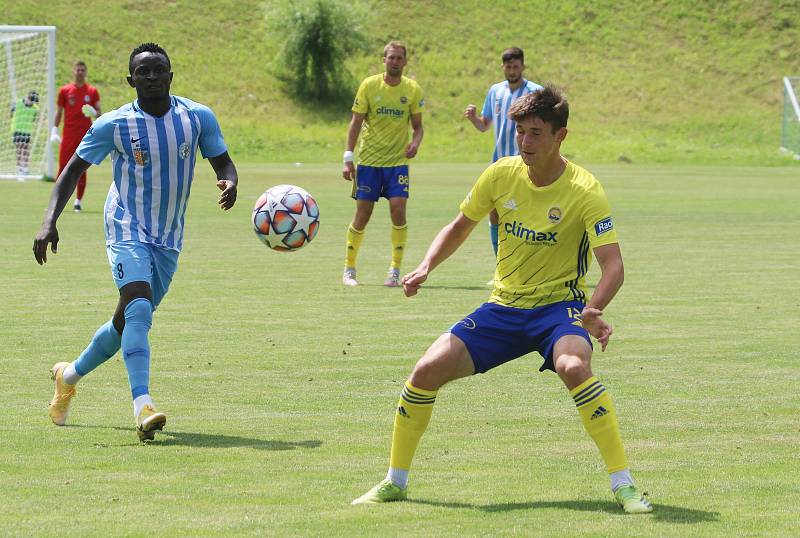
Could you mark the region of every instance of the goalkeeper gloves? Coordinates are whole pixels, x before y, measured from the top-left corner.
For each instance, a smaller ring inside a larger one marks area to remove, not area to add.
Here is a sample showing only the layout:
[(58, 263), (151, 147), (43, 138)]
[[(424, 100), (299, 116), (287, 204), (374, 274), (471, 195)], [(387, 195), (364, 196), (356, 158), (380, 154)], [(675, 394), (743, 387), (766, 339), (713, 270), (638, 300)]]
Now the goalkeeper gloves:
[(53, 126), (51, 130), (50, 142), (56, 144), (62, 143), (61, 142), (61, 138), (59, 134), (59, 130), (57, 126)]
[(84, 116), (85, 116), (92, 119), (93, 121), (97, 116), (97, 112), (91, 105), (87, 104), (86, 104), (82, 106), (81, 110)]

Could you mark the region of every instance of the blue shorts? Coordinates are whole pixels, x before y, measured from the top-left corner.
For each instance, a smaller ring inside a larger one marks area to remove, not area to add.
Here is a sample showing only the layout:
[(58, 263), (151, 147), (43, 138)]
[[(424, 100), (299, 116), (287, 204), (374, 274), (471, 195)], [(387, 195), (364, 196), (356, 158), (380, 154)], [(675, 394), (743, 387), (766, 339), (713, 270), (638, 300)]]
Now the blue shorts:
[(357, 200), (365, 200), (376, 201), (381, 197), (387, 198), (400, 197), (409, 198), (409, 173), (407, 165), (391, 167), (377, 167), (358, 165), (353, 186), (352, 197)]
[(451, 327), (450, 332), (460, 338), (465, 344), (471, 356), (477, 373), (482, 373), (535, 350), (545, 359), (539, 371), (550, 370), (555, 371), (552, 354), (555, 343), (565, 335), (580, 335), (592, 345), (588, 332), (580, 325), (579, 316), (585, 304), (577, 301), (567, 301), (555, 303), (532, 309), (522, 309), (504, 306), (493, 303), (485, 303), (472, 313)]
[(177, 267), (179, 252), (174, 250), (158, 247), (154, 245), (131, 240), (108, 244), (107, 253), (113, 277), (118, 289), (131, 282), (149, 282), (153, 297), (153, 308), (157, 307), (167, 292)]

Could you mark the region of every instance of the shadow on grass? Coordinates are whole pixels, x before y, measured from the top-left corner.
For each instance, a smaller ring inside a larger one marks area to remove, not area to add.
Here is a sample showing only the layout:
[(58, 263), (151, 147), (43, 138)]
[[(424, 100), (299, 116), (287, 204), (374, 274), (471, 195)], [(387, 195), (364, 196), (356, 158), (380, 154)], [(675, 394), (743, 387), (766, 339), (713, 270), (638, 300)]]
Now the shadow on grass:
[(291, 450), (299, 448), (318, 448), (323, 442), (319, 440), (289, 441), (270, 440), (227, 435), (184, 432), (166, 431), (158, 435), (154, 441), (150, 441), (149, 444), (165, 446), (187, 446), (213, 448), (252, 448), (260, 450), (278, 451)]
[[(433, 501), (421, 499), (410, 499), (406, 502), (449, 508), (462, 508), (478, 510), (489, 513), (506, 512), (517, 510), (534, 510), (551, 508), (590, 512), (602, 512), (623, 517), (635, 517), (624, 514), (616, 503), (605, 501), (550, 501), (481, 505)], [(653, 513), (647, 516), (655, 520), (673, 523), (691, 523), (714, 522), (719, 520), (719, 513), (692, 509), (676, 506), (655, 504)]]
[[(299, 448), (317, 448), (322, 445), (322, 441), (318, 440), (288, 441), (272, 440), (229, 435), (173, 431), (167, 430), (156, 434), (155, 440), (145, 442), (151, 446), (187, 446), (203, 448), (253, 448), (259, 450), (278, 451), (293, 450)], [(67, 427), (74, 428), (85, 428), (106, 429), (127, 432), (135, 439), (136, 435), (135, 429), (131, 428), (101, 426), (81, 425), (75, 424)], [(141, 444), (136, 441), (124, 446), (137, 445)]]

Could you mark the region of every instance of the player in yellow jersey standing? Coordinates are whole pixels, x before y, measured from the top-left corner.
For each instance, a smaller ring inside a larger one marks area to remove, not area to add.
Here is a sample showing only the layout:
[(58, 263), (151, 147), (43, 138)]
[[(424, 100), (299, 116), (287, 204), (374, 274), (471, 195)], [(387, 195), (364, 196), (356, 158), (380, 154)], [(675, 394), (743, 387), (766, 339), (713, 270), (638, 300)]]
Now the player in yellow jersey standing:
[[(409, 468), (420, 439), (430, 419), (438, 390), (449, 381), (486, 371), (536, 350), (545, 360), (540, 370), (554, 370), (564, 383), (574, 401), (585, 428), (598, 447), (610, 475), (612, 492), (626, 513), (651, 513), (652, 505), (633, 483), (623, 447), (615, 409), (607, 389), (592, 373), (590, 362), (592, 353), (591, 334), (605, 351), (613, 328), (601, 315), (623, 283), (623, 263), (607, 198), (601, 185), (589, 172), (563, 158), (559, 149), (567, 134), (568, 102), (557, 88), (548, 85), (516, 100), (509, 111), (509, 118), (517, 122), (516, 131), (520, 156), (502, 158), (485, 170), (460, 206), (460, 214), (437, 235), (419, 266), (401, 280), (407, 297), (416, 294), (432, 270), (457, 250), (480, 220), (494, 208), (499, 214), (500, 234), (494, 289), (489, 301), (451, 327), (433, 343), (416, 365), (404, 387), (396, 410), (388, 477), (352, 503), (367, 504), (406, 499)], [(593, 252), (603, 273), (591, 297), (587, 302), (585, 277)]]
[[(366, 227), (372, 214), (375, 202), (381, 197), (388, 198), (392, 229), (391, 235), (392, 251), (391, 262), (384, 285), (391, 287), (399, 287), (399, 272), (403, 257), (407, 235), (406, 206), (410, 187), (408, 160), (415, 157), (423, 137), (422, 112), (424, 101), (421, 88), (416, 81), (402, 75), (407, 59), (406, 46), (394, 40), (385, 46), (383, 53), (385, 72), (366, 78), (359, 87), (352, 109), (352, 118), (348, 128), (346, 145), (343, 157), (343, 179), (353, 182), (352, 195), (356, 202), (356, 211), (347, 231), (345, 265), (343, 275), (343, 285), (356, 287), (356, 260)], [(354, 150), (363, 126), (357, 169), (354, 163)], [(409, 123), (414, 134), (409, 142)]]

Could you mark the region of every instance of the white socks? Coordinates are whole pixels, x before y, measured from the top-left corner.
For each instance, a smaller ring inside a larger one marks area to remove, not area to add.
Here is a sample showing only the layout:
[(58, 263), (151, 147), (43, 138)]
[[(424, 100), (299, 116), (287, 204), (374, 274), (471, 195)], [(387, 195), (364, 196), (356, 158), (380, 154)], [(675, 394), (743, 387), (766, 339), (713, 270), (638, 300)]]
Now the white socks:
[(133, 404), (134, 418), (138, 419), (139, 415), (141, 411), (145, 405), (153, 405), (152, 397), (148, 394), (143, 395), (139, 396), (133, 400)]
[(621, 487), (628, 485), (634, 485), (629, 469), (625, 469), (610, 474), (611, 488), (614, 493)]
[(75, 385), (83, 377), (78, 374), (75, 368), (74, 363), (70, 363), (64, 370), (62, 375), (64, 382), (70, 385)]
[(409, 470), (406, 470), (390, 467), (386, 478), (390, 479), (394, 485), (398, 486), (403, 489), (407, 489)]

